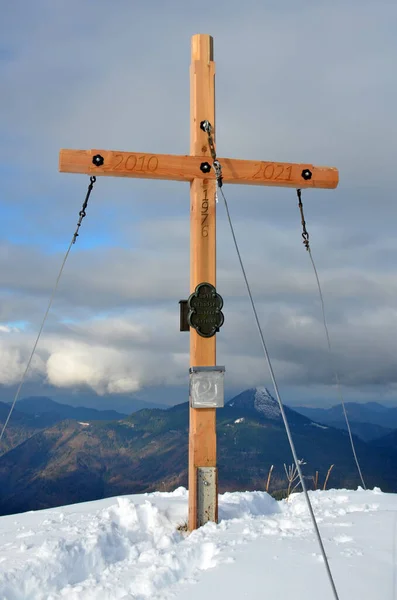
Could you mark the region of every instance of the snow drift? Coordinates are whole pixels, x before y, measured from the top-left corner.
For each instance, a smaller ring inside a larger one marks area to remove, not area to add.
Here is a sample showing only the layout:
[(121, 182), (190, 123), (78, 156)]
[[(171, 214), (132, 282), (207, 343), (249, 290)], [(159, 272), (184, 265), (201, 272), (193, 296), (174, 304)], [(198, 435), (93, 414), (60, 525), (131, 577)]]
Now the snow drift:
[[(295, 493), (288, 501), (277, 502), (264, 492), (226, 493), (220, 497), (220, 524), (210, 524), (189, 535), (177, 529), (187, 521), (187, 491), (180, 487), (174, 492), (121, 497), (0, 518), (0, 600), (137, 600), (175, 598), (218, 600), (246, 597), (253, 600), (264, 596), (306, 598), (315, 590), (325, 600), (332, 598), (303, 496)], [(355, 492), (344, 491), (310, 492), (341, 600), (359, 598), (363, 600), (394, 598), (395, 580), (396, 496), (376, 490), (365, 492), (359, 489)]]

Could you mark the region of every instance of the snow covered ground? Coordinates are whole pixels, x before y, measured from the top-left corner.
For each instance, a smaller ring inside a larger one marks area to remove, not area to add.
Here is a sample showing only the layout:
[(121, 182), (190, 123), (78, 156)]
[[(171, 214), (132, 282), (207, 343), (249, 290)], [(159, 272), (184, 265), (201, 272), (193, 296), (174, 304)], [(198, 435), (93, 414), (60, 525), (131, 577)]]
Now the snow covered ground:
[[(288, 502), (277, 502), (263, 492), (229, 493), (220, 496), (220, 525), (209, 524), (190, 535), (180, 533), (176, 528), (187, 520), (187, 491), (180, 487), (174, 493), (158, 493), (115, 498), (0, 518), (0, 600), (137, 600), (173, 598), (177, 600), (255, 600), (287, 598), (329, 600), (333, 599), (302, 493), (294, 494)], [(334, 490), (310, 493), (338, 591), (340, 600), (397, 600), (396, 549), (397, 525), (397, 495), (383, 493), (377, 490), (359, 491)]]

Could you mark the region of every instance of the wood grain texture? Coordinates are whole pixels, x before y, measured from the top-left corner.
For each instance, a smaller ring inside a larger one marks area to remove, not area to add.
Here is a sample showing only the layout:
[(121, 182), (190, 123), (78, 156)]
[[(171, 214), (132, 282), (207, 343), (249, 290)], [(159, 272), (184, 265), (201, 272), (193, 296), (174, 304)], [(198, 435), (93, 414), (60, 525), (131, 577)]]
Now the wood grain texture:
[[(100, 176), (109, 176), (167, 180), (191, 182), (195, 179), (215, 181), (215, 175), (213, 169), (207, 174), (200, 171), (200, 165), (205, 162), (212, 164), (212, 159), (208, 152), (206, 134), (192, 126), (193, 141), (196, 154), (191, 156), (114, 151), (97, 149), (81, 150), (61, 149), (59, 157), (59, 171), (67, 173), (77, 173)], [(222, 166), (223, 179), (225, 183), (300, 188), (314, 188), (333, 189), (337, 187), (339, 177), (337, 168), (307, 164), (244, 160), (222, 157), (218, 159)], [(104, 164), (98, 167), (93, 164), (93, 158), (96, 154), (104, 158)], [(309, 169), (312, 178), (306, 181), (301, 174)], [(195, 76), (196, 80), (200, 68), (196, 67)]]
[[(192, 292), (199, 283), (206, 282), (216, 285), (216, 204), (215, 199), (216, 183), (214, 179), (198, 177), (196, 168), (191, 182), (190, 195), (190, 287)], [(191, 159), (196, 160), (195, 155), (204, 156), (207, 161), (212, 162), (207, 142), (207, 136), (200, 128), (200, 121), (208, 119), (215, 128), (215, 66), (213, 60), (213, 39), (207, 35), (197, 35), (192, 37), (192, 59), (190, 72), (191, 96), (190, 118), (191, 122)], [(216, 409), (190, 409), (189, 450), (189, 531), (197, 528), (197, 467), (216, 467)], [(205, 338), (199, 336), (195, 330), (190, 328), (190, 366), (214, 366), (216, 362), (216, 336)], [(217, 489), (215, 489), (216, 520), (217, 518)]]

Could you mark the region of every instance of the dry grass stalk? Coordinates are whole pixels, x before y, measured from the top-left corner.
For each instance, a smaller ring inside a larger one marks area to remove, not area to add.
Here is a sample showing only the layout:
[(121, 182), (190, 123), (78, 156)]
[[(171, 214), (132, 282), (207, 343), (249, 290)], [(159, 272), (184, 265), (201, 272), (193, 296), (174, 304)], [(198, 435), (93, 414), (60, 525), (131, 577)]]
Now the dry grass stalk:
[(274, 465), (271, 465), (268, 475), (266, 485), (266, 492), (270, 491), (269, 490), (270, 482)]
[(327, 483), (331, 472), (334, 466), (334, 464), (332, 464), (328, 470), (326, 478), (323, 486), (323, 490), (326, 490)]
[(314, 490), (317, 490), (318, 486), (318, 481), (319, 473), (317, 470), (314, 478), (313, 476), (313, 480)]
[(284, 463), (284, 467), (288, 482), (287, 497), (287, 502), (291, 493), (292, 486), (296, 480), (299, 476), (299, 474), (295, 465), (293, 464), (287, 467)]

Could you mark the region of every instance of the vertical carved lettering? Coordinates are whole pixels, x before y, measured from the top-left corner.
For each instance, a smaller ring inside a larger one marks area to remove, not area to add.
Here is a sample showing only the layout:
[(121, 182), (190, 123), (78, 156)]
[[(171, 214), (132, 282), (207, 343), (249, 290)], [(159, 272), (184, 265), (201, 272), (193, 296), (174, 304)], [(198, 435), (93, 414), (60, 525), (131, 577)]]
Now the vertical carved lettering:
[(209, 210), (208, 191), (206, 187), (204, 190), (204, 197), (201, 202), (201, 233), (202, 237), (208, 237), (209, 233), (208, 216), (209, 218)]

